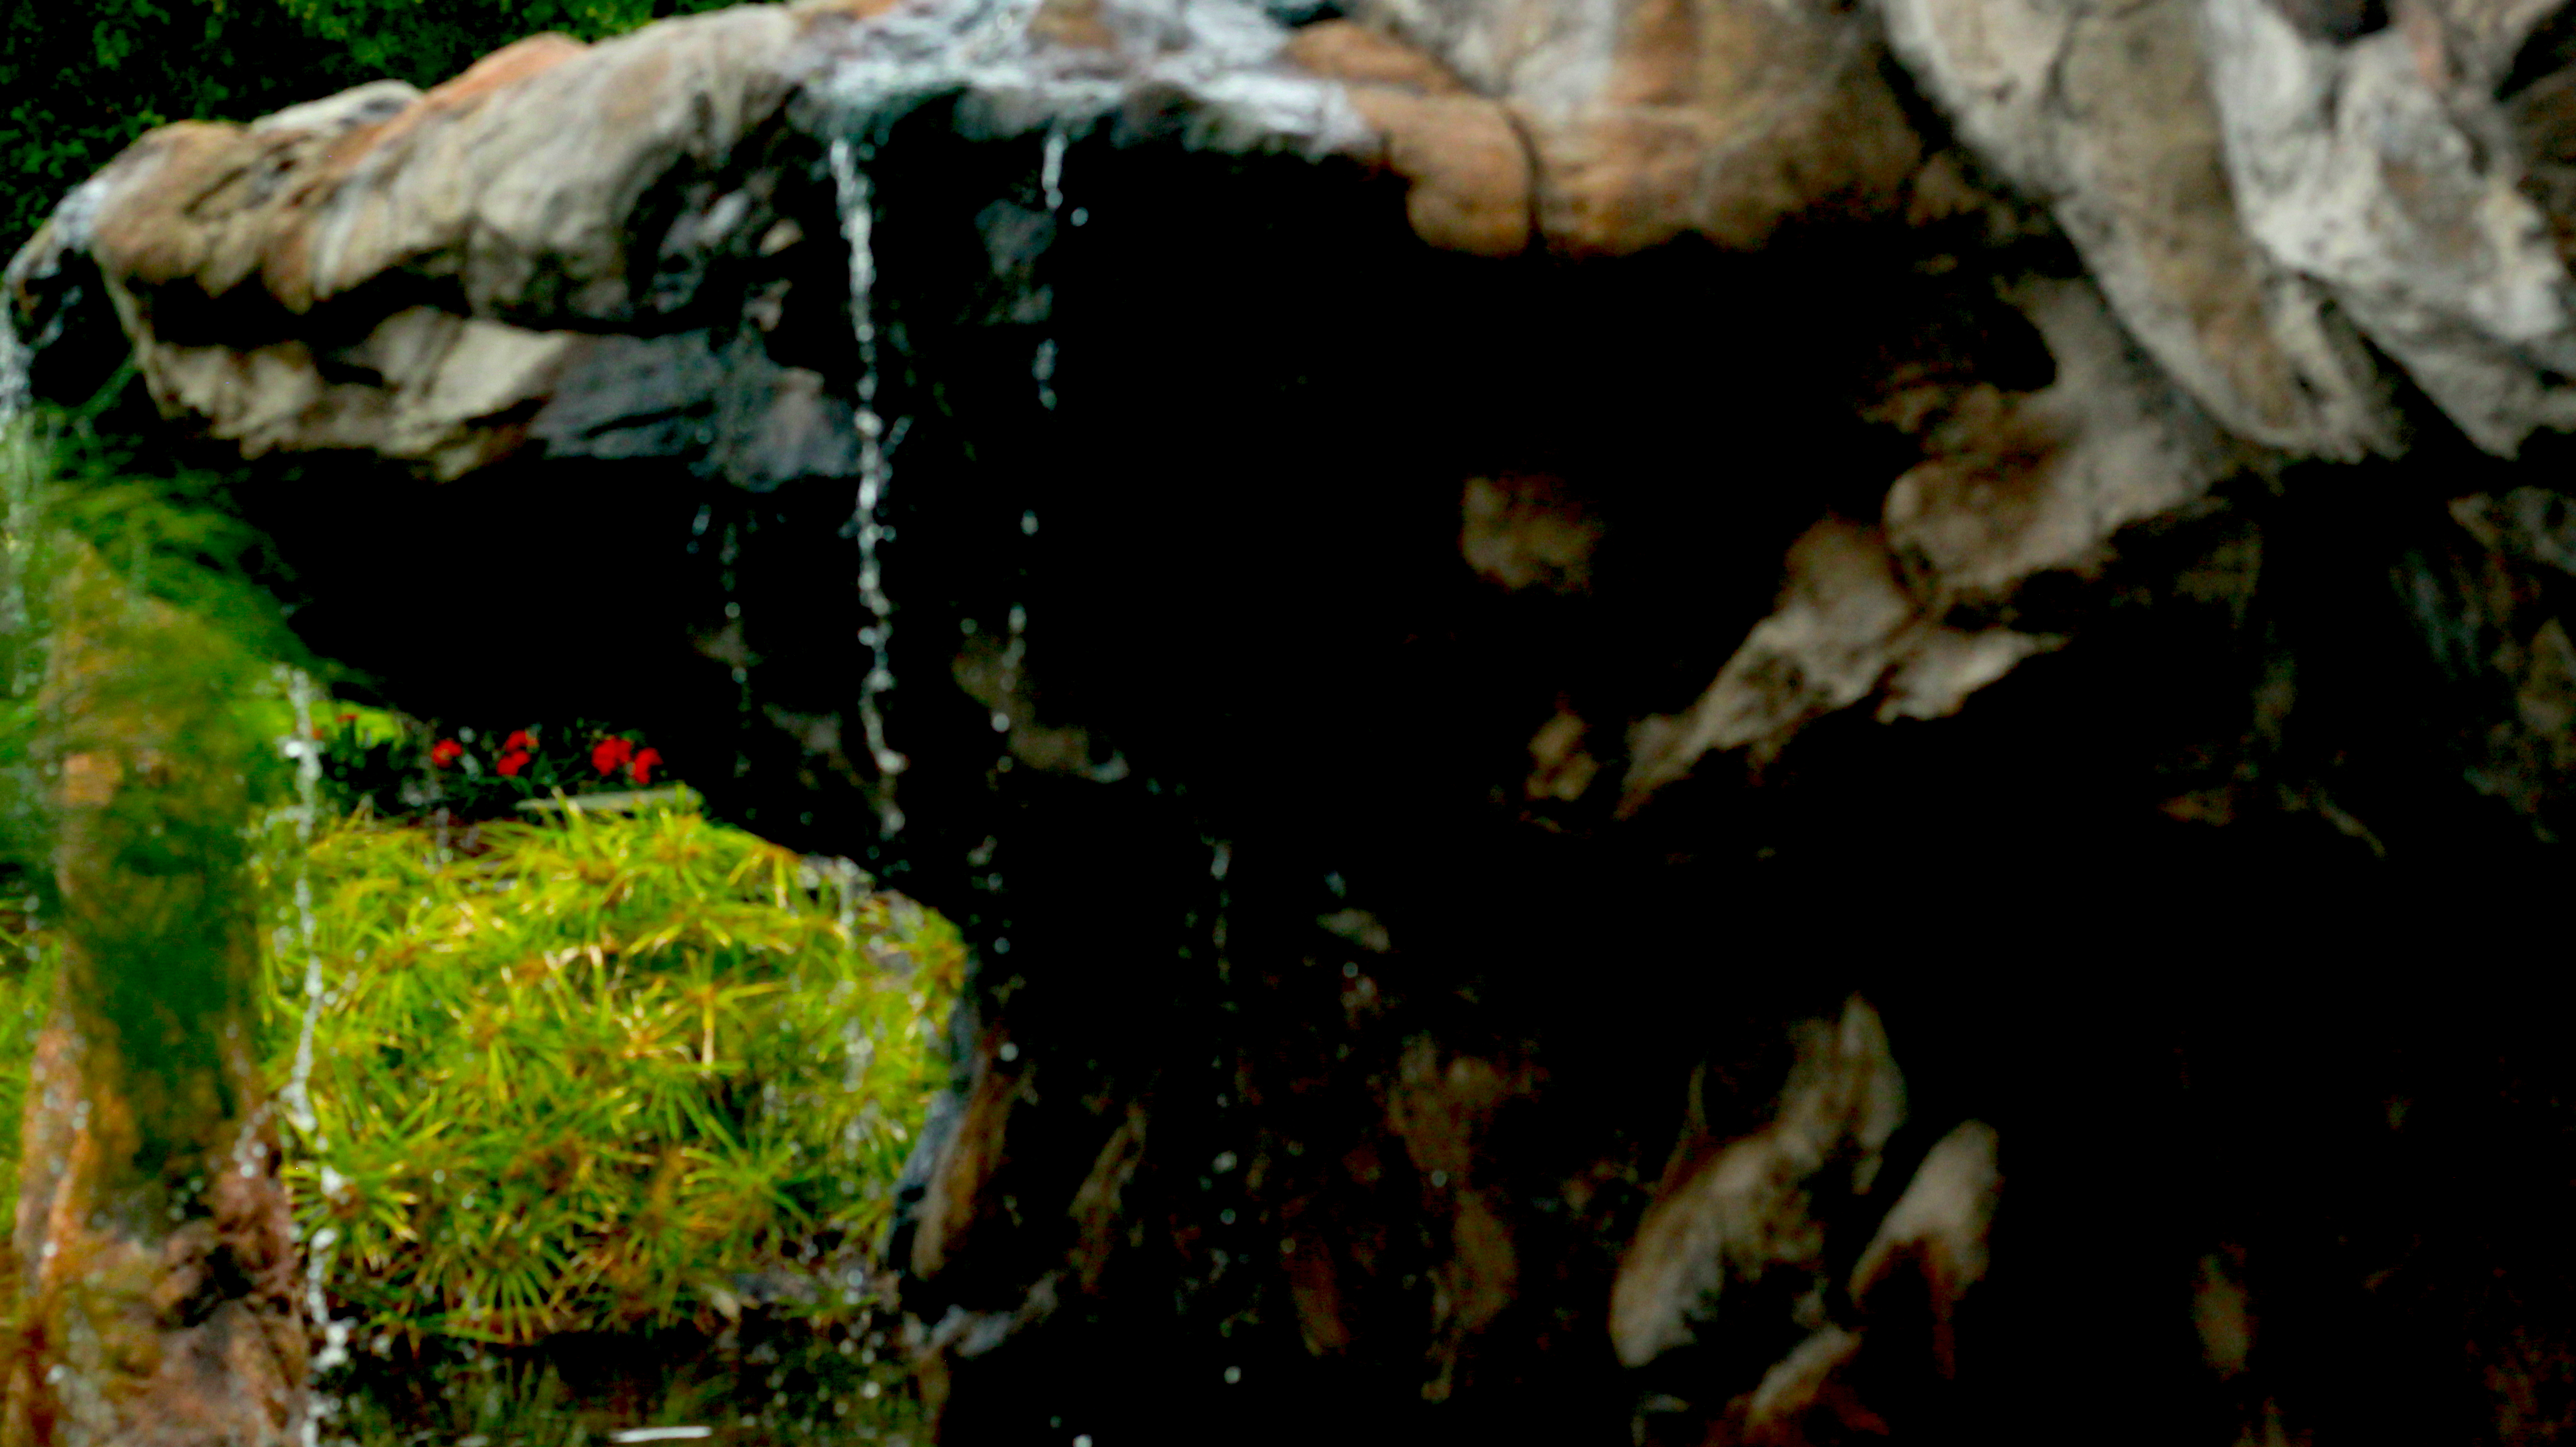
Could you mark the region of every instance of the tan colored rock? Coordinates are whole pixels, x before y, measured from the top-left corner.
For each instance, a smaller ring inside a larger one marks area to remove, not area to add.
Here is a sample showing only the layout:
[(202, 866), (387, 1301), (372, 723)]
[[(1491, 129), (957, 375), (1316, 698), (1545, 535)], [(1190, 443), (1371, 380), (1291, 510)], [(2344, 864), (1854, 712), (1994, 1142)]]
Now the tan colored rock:
[(1327, 20), (1299, 28), (1287, 37), (1283, 53), (1289, 61), (1309, 73), (1348, 84), (1385, 87), (1422, 95), (1468, 95), (1468, 86), (1431, 56), (1384, 33), (1349, 20)]
[[(1478, 1164), (1498, 1111), (1514, 1097), (1530, 1092), (1526, 1071), (1474, 1055), (1444, 1053), (1428, 1035), (1407, 1042), (1388, 1101), (1388, 1118), (1423, 1184), (1426, 1218), (1444, 1223), (1447, 1253), (1431, 1268), (1433, 1329), (1429, 1351), (1431, 1375), (1420, 1390), (1425, 1401), (1444, 1401), (1452, 1392), (1464, 1358), (1512, 1302), (1524, 1267), (1516, 1247), (1510, 1200), (1480, 1178)], [(1326, 1335), (1333, 1327), (1321, 1322), (1309, 1334)]]
[(1530, 107), (1524, 114), (1539, 158), (1541, 224), (1553, 249), (1575, 256), (1629, 254), (1688, 234), (1732, 249), (1757, 250), (1786, 223), (1882, 216), (1901, 204), (1904, 186), (1921, 159), (1920, 142), (1878, 72), (1875, 45), (1853, 29), (1781, 25), (1778, 11), (1755, 0), (1722, 18), (1749, 32), (1722, 72), (1704, 78), (1696, 102), (1616, 105), (1561, 115)]
[(1760, 247), (1784, 222), (1821, 212), (1873, 215), (1894, 204), (1920, 157), (1920, 142), (1882, 75), (1875, 29), (1851, 11), (1759, 0), (1590, 0), (1576, 5), (1531, 0), (1385, 0), (1363, 8), (1364, 17), (1421, 47), (1483, 94), (1509, 103), (1535, 157), (1538, 223), (1550, 249), (1572, 255), (1622, 255), (1692, 234), (1735, 248)]
[(1880, 720), (1942, 718), (2028, 656), (2063, 646), (2064, 638), (2000, 627), (1966, 630), (1945, 623), (1957, 608), (1992, 609), (2040, 573), (2094, 574), (2108, 558), (2107, 541), (2121, 528), (2188, 504), (2224, 477), (2260, 461), (2207, 419), (2123, 332), (2099, 293), (2083, 283), (2031, 283), (2018, 297), (2057, 362), (2057, 378), (2038, 393), (2008, 394), (1984, 384), (1907, 391), (1883, 414), (1922, 438), (1927, 458), (1892, 481), (1879, 527), (1825, 518), (1791, 549), (1779, 605), (1750, 634), (1691, 710), (1636, 722), (1621, 809), (1634, 814), (1662, 787), (1688, 775), (1703, 756), (1743, 751), (1757, 765), (1772, 757), (1807, 721), (1875, 698)]
[(990, 1038), (979, 1042), (974, 1080), (957, 1127), (942, 1143), (930, 1174), (908, 1269), (924, 1280), (935, 1279), (957, 1255), (978, 1220), (981, 1195), (1003, 1162), (1011, 1114), (1026, 1087), (1025, 1071), (1001, 1068), (997, 1055), (1005, 1042)]
[(1532, 246), (1532, 182), (1528, 152), (1507, 111), (1488, 100), (1382, 85), (1351, 85), (1348, 94), (1352, 106), (1381, 136), (1383, 164), (1408, 181), (1407, 217), (1415, 234), (1435, 247), (1480, 256), (1515, 256)]
[(1526, 250), (1532, 244), (1530, 156), (1509, 112), (1495, 101), (1471, 95), (1457, 76), (1430, 55), (1380, 31), (1350, 21), (1330, 20), (1296, 30), (1286, 39), (1282, 57), (1302, 72), (1347, 86), (1349, 102), (1376, 133), (1374, 160), (1408, 181), (1408, 218), (1416, 234), (1437, 247), (1476, 255), (1507, 256)]
[(777, 114), (791, 83), (781, 70), (797, 24), (781, 9), (750, 6), (652, 27), (585, 50), (542, 37), (498, 53), (387, 127), (311, 224), (309, 276), (314, 298), (330, 297), (393, 271), (456, 279), (475, 315), (549, 321), (622, 317), (635, 303), (626, 255), (631, 209), (655, 180), (678, 165), (720, 163), (747, 134)]
[[(1797, 1027), (1797, 1057), (1770, 1124), (1751, 1136), (1732, 1142), (1710, 1140), (1702, 1127), (1688, 1129), (1622, 1260), (1611, 1298), (1609, 1332), (1622, 1364), (1638, 1368), (1696, 1339), (1703, 1321), (1724, 1320), (1732, 1291), (1776, 1273), (1821, 1273), (1825, 1262), (1825, 1227), (1813, 1209), (1815, 1194), (1832, 1188), (1865, 1195), (1874, 1183), (1880, 1152), (1906, 1117), (1906, 1091), (1876, 1010), (1855, 995), (1836, 1021), (1805, 1021)], [(1799, 1324), (1820, 1331), (1827, 1324), (1820, 1318)]]
[(1797, 729), (1816, 717), (1850, 706), (1870, 694), (1898, 661), (1920, 617), (1917, 604), (1900, 584), (1894, 563), (1877, 529), (1830, 517), (1811, 528), (1790, 551), (1787, 580), (1777, 609), (1755, 627), (1702, 697), (1684, 715), (1647, 717), (1633, 727), (1621, 810), (1634, 814), (1659, 788), (1687, 776), (1702, 756), (1749, 749), (1757, 762), (1775, 753)]
[(1985, 1278), (1991, 1266), (1991, 1232), (2004, 1185), (1998, 1162), (2000, 1135), (1983, 1121), (1967, 1121), (1951, 1130), (1932, 1146), (1852, 1269), (1848, 1292), (1864, 1314), (1900, 1274), (1913, 1273), (1924, 1287), (1920, 1299), (1930, 1307), (1931, 1358), (1943, 1377), (1954, 1376), (1958, 1367), (1957, 1312), (1968, 1292)]

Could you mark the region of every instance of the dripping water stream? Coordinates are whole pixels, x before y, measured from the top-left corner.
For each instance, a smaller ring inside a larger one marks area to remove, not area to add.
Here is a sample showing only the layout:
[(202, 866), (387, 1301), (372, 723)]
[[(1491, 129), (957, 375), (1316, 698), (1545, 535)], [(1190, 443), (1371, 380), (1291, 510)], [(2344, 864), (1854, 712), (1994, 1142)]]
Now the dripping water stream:
[[(320, 813), (321, 750), (316, 738), (313, 679), (300, 669), (282, 668), (294, 721), (297, 802), (293, 808), (297, 854), (293, 894), (297, 945), (303, 958), (303, 1008), (292, 1072), (276, 1097), (317, 1163), (318, 1188), (326, 1204), (339, 1194), (344, 1182), (329, 1162), (329, 1146), (310, 1096), (316, 1025), (327, 1004), (313, 895), (311, 854)], [(347, 1348), (352, 1322), (331, 1317), (326, 1287), (338, 1239), (337, 1229), (325, 1224), (305, 1241), (305, 1306), (308, 1322), (319, 1329), (321, 1347), (311, 1360), (309, 1380), (315, 1388), (303, 1420), (302, 1447), (318, 1447), (321, 1421), (333, 1405), (318, 1389), (320, 1381), (350, 1360)]]
[(858, 589), (869, 619), (858, 634), (869, 653), (869, 668), (861, 683), (858, 704), (866, 743), (878, 777), (876, 804), (882, 835), (891, 838), (905, 822), (893, 795), (893, 781), (908, 762), (888, 744), (880, 696), (895, 686), (889, 658), (894, 610), (885, 592), (879, 547), (886, 534), (877, 514), (890, 479), (889, 453), (900, 435), (890, 436), (877, 406), (880, 350), (873, 312), (875, 269), (873, 245), (874, 214), (869, 180), (859, 167), (858, 147), (846, 137), (831, 142), (829, 160), (849, 252), (850, 286), (849, 310), (859, 353), (855, 426), (860, 446), (859, 477), (852, 523), (860, 557)]
[[(1064, 201), (1062, 178), (1068, 140), (1066, 128), (1060, 123), (1050, 127), (1046, 137), (1041, 167), (1041, 187), (1050, 223), (1049, 236), (1053, 237), (1055, 224), (1061, 224)], [(1057, 405), (1057, 396), (1052, 385), (1058, 361), (1057, 341), (1051, 336), (1039, 342), (1032, 364), (1032, 375), (1037, 384), (1037, 395), (1041, 408), (1052, 411)], [(1025, 530), (1034, 533), (1034, 513), (1026, 520)]]
[[(829, 86), (838, 114), (827, 156), (849, 258), (849, 311), (860, 363), (853, 417), (859, 444), (858, 485), (850, 527), (859, 551), (858, 592), (868, 617), (858, 634), (869, 655), (856, 706), (877, 779), (874, 802), (882, 837), (891, 838), (903, 828), (905, 818), (895, 799), (894, 781), (909, 761), (889, 743), (882, 699), (895, 685), (890, 649), (895, 612), (885, 589), (880, 545), (892, 535), (880, 515), (892, 477), (892, 459), (909, 419), (888, 420), (881, 410), (883, 343), (876, 316), (875, 193), (865, 166), (890, 119), (921, 98), (1009, 75), (1026, 77), (1035, 0), (992, 0), (988, 3), (893, 14), (873, 29), (870, 49), (839, 66)], [(1051, 171), (1061, 171), (1061, 126), (1051, 134)], [(1094, 110), (1108, 98), (1094, 86), (1085, 92)]]
[(31, 353), (18, 336), (8, 308), (0, 305), (0, 429), (6, 429), (24, 413), (32, 402)]

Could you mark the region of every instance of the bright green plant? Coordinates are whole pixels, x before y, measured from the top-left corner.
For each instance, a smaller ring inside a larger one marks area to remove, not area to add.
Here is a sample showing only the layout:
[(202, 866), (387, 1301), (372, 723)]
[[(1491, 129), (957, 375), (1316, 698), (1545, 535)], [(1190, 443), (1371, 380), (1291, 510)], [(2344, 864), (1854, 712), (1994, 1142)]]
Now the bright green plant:
[[(288, 1172), (304, 1234), (326, 1265), (333, 1314), (359, 1326), (358, 1345), (530, 1342), (555, 1333), (710, 1323), (757, 1296), (844, 1328), (813, 1335), (846, 1350), (863, 1334), (857, 1275), (890, 1212), (893, 1183), (945, 1071), (939, 1026), (962, 973), (962, 950), (947, 924), (903, 901), (869, 892), (854, 869), (805, 859), (701, 818), (685, 795), (631, 816), (562, 810), (549, 819), (402, 825), (322, 808), (309, 844), (285, 809), (240, 839), (263, 924), (256, 1041), (292, 1145)], [(294, 706), (274, 658), (325, 671), (299, 653), (260, 581), (269, 568), (258, 539), (224, 511), (222, 480), (111, 454), (79, 414), (0, 426), (0, 980), (0, 1220), (13, 1214), (19, 1131), (34, 1035), (53, 1003), (63, 955), (50, 888), (54, 822), (42, 769), (51, 584), (68, 558), (105, 559), (140, 608), (171, 609), (205, 625), (196, 646), (153, 661), (153, 679), (186, 677), (240, 737), (311, 745), (314, 727), (354, 750), (395, 746), (411, 727), (389, 716)], [(647, 785), (640, 739), (573, 726), (557, 741), (559, 774)], [(296, 795), (284, 749), (230, 761), (251, 797), (270, 805)], [(833, 1420), (874, 1421), (898, 1396), (872, 1375), (825, 1394)], [(305, 1052), (307, 968), (326, 985)]]
[(295, 867), (311, 869), (312, 937), (328, 990), (316, 1015), (309, 1086), (318, 1124), (289, 1168), (307, 1230), (333, 1232), (332, 1290), (365, 1344), (446, 1336), (518, 1344), (559, 1332), (714, 1320), (761, 1280), (827, 1314), (850, 1315), (859, 1298), (834, 1271), (859, 1263), (891, 1211), (893, 1183), (943, 1071), (939, 1025), (962, 972), (962, 948), (936, 916), (682, 807), (627, 818), (572, 810), (555, 823), (488, 822), (441, 845), (432, 831), (353, 819), (327, 829), (305, 855), (274, 845), (260, 855), (275, 916), (265, 1037), (275, 1080), (291, 1079), (304, 1006), (304, 928), (288, 901)]
[(29, 928), (26, 916), (11, 907), (0, 927), (0, 1222), (15, 1221), (21, 1132), (34, 1043), (53, 1001), (54, 975), (59, 966), (60, 939)]

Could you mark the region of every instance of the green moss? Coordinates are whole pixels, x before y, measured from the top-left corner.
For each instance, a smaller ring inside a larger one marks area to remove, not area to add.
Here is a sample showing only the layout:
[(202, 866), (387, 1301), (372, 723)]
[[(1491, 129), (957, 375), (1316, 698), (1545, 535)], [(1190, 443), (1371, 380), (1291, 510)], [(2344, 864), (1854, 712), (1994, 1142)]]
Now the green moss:
[[(325, 995), (317, 1015), (310, 1089), (317, 1125), (289, 1166), (307, 1230), (334, 1232), (333, 1292), (364, 1343), (446, 1337), (517, 1343), (571, 1330), (619, 1330), (731, 1315), (751, 1278), (816, 1294), (806, 1310), (848, 1317), (859, 1303), (839, 1269), (859, 1264), (891, 1211), (893, 1182), (945, 1067), (935, 1042), (963, 966), (954, 931), (916, 906), (830, 878), (796, 855), (678, 807), (631, 818), (576, 811), (551, 824), (486, 823), (445, 851), (431, 831), (350, 819), (323, 832), (307, 855)], [(297, 851), (273, 845), (259, 856), (273, 923), (263, 1035), (273, 1080), (289, 1079), (303, 1010), (303, 928), (291, 902)]]
[(14, 1222), (16, 1213), (20, 1143), (32, 1054), (37, 1034), (53, 1004), (55, 975), (60, 966), (60, 940), (27, 928), (27, 917), (13, 910), (1, 916), (8, 922), (0, 927), (0, 1222)]

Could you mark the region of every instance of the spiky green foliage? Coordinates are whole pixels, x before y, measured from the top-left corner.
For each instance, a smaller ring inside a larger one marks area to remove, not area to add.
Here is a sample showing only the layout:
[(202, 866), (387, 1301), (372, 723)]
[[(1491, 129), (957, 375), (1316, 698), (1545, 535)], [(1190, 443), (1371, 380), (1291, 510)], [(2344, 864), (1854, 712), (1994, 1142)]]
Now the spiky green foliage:
[[(893, 1183), (945, 1068), (938, 1028), (962, 972), (962, 948), (937, 917), (680, 807), (629, 818), (574, 811), (552, 824), (491, 823), (442, 843), (430, 830), (347, 820), (312, 844), (313, 940), (329, 990), (317, 1015), (310, 1086), (317, 1122), (289, 1169), (308, 1231), (334, 1233), (332, 1289), (364, 1340), (442, 1336), (517, 1343), (572, 1329), (615, 1329), (729, 1315), (751, 1279), (817, 1292), (814, 1310), (846, 1313), (858, 1302), (830, 1268), (855, 1266), (889, 1215)], [(290, 905), (274, 910), (266, 1035), (274, 1079), (288, 1079), (304, 1003), (303, 924)], [(272, 847), (260, 857), (271, 900), (285, 906), (297, 853)]]
[[(312, 1129), (297, 1131), (290, 1173), (309, 1240), (333, 1242), (330, 1286), (363, 1338), (526, 1341), (556, 1332), (709, 1320), (747, 1293), (807, 1292), (822, 1315), (856, 1308), (833, 1271), (856, 1263), (888, 1215), (892, 1184), (942, 1072), (937, 1029), (962, 972), (962, 950), (944, 921), (681, 806), (629, 818), (584, 812), (439, 832), (356, 818), (325, 821), (308, 849), (284, 808), (244, 840), (238, 811), (219, 825), (227, 859), (245, 853), (266, 924), (256, 1025), (270, 1087), (289, 1083), (302, 1038), (308, 958), (329, 987), (313, 1020)], [(102, 560), (142, 616), (186, 619), (185, 645), (150, 655), (91, 692), (191, 698), (209, 712), (189, 738), (309, 740), (268, 659), (295, 656), (274, 604), (256, 583), (258, 540), (225, 512), (219, 479), (125, 463), (77, 416), (44, 415), (0, 429), (0, 865), (0, 1136), (14, 1198), (17, 1128), (35, 1029), (53, 997), (60, 939), (21, 933), (27, 913), (49, 920), (56, 812), (44, 767), (69, 719), (48, 717), (41, 689), (53, 642), (55, 585), (75, 559)], [(232, 780), (269, 805), (295, 795), (282, 750), (173, 760), (173, 779)], [(295, 899), (300, 881), (314, 904), (309, 938)], [(151, 1003), (151, 979), (125, 992)]]

